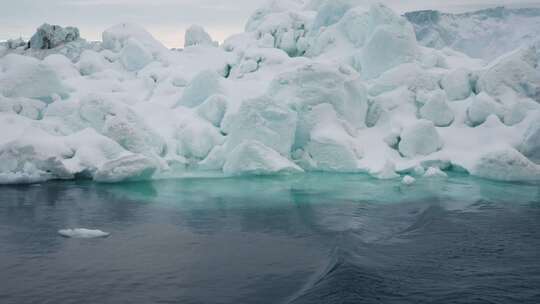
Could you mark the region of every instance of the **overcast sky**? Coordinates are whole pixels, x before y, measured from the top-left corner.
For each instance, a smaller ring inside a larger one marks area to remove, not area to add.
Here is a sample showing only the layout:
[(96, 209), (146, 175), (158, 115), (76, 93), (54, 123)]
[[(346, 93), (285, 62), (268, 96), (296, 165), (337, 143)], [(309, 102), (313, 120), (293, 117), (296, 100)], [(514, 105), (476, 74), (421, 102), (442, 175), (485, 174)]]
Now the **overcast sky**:
[[(21, 37), (28, 38), (38, 26), (45, 22), (65, 26), (70, 25), (77, 26), (81, 31), (81, 35), (88, 40), (100, 40), (101, 32), (109, 26), (122, 22), (132, 22), (142, 25), (161, 41), (169, 47), (181, 47), (183, 43), (183, 36), (185, 28), (192, 24), (199, 24), (205, 27), (214, 38), (221, 41), (229, 35), (242, 31), (248, 15), (267, 0), (0, 0), (0, 40)], [(382, 0), (399, 12), (422, 9), (440, 9), (450, 11), (461, 11), (496, 6), (540, 6), (540, 0), (508, 0), (504, 1), (490, 0)]]

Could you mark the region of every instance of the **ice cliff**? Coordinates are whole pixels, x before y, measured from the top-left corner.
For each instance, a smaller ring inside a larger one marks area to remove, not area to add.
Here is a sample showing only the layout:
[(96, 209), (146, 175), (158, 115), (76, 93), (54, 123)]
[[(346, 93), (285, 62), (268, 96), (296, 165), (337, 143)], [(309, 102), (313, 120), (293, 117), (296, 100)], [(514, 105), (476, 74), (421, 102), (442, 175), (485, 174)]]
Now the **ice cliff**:
[[(166, 178), (197, 174), (239, 175), (296, 174), (313, 171), (366, 173), (378, 178), (441, 176), (452, 170), (492, 179), (510, 181), (540, 179), (540, 75), (537, 33), (519, 38), (519, 42), (499, 42), (499, 32), (492, 30), (493, 18), (499, 18), (496, 10), (454, 16), (435, 12), (412, 13), (403, 18), (381, 4), (366, 6), (353, 1), (287, 1), (273, 0), (252, 14), (243, 32), (229, 37), (219, 46), (201, 26), (193, 26), (187, 30), (184, 50), (169, 50), (138, 25), (122, 23), (105, 30), (101, 42), (90, 43), (78, 37), (78, 30), (44, 25), (29, 43), (13, 40), (0, 46), (0, 183), (27, 183), (58, 179), (91, 179), (102, 182)], [(498, 56), (484, 56), (484, 51), (462, 41), (470, 22), (485, 27), (481, 37), (491, 37)], [(535, 32), (535, 20), (522, 15), (518, 30), (528, 23)], [(526, 13), (512, 11), (512, 16)], [(452, 31), (455, 22), (460, 30)], [(508, 22), (506, 31), (515, 24)]]

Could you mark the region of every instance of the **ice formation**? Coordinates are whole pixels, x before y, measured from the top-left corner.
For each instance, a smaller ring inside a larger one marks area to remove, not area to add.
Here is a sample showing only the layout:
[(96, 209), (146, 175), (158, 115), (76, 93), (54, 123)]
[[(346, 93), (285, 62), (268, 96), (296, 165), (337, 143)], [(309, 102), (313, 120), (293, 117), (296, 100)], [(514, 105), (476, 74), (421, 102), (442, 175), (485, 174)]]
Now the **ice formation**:
[(110, 233), (104, 232), (100, 230), (89, 229), (83, 228), (77, 228), (73, 229), (62, 229), (58, 231), (58, 234), (64, 237), (71, 238), (80, 238), (84, 239), (97, 238), (101, 238), (110, 236)]
[[(218, 46), (200, 25), (188, 28), (184, 50), (169, 50), (140, 26), (124, 23), (113, 26), (103, 33), (101, 42), (85, 42), (75, 29), (43, 25), (29, 43), (19, 39), (0, 44), (0, 131), (0, 183), (29, 183), (57, 179), (91, 179), (101, 182), (115, 182), (173, 177), (208, 171), (226, 176), (281, 174), (298, 174), (316, 171), (364, 173), (383, 179), (402, 178), (404, 184), (414, 183), (414, 178), (443, 177), (452, 170), (492, 179), (511, 181), (540, 179), (540, 74), (536, 10), (528, 16), (523, 11), (493, 10), (455, 16), (432, 12), (417, 12), (401, 17), (382, 4), (366, 5), (357, 1), (287, 1), (273, 0), (255, 12), (247, 22), (245, 32), (233, 35)], [(507, 33), (528, 27), (527, 35), (503, 44), (500, 32), (493, 30), (494, 22)], [(502, 45), (487, 57), (484, 42), (490, 37)], [(464, 35), (471, 24), (484, 29), (481, 37)]]

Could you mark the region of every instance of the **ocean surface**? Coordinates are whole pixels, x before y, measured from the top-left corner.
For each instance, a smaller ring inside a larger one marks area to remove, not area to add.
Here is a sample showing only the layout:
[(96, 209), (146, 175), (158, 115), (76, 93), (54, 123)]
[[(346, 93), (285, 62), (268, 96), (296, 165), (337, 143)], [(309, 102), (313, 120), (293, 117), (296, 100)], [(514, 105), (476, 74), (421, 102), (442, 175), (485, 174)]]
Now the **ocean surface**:
[[(483, 180), (465, 176), (452, 176), (448, 179), (420, 179), (412, 186), (401, 185), (399, 181), (379, 181), (363, 175), (310, 174), (303, 176), (264, 178), (199, 178), (107, 185), (88, 182), (54, 182), (35, 185), (0, 187), (0, 303), (257, 303), (540, 303), (540, 183), (503, 183)], [(111, 237), (94, 239), (73, 239), (61, 237), (56, 231), (66, 228), (84, 228), (99, 229), (111, 233)]]

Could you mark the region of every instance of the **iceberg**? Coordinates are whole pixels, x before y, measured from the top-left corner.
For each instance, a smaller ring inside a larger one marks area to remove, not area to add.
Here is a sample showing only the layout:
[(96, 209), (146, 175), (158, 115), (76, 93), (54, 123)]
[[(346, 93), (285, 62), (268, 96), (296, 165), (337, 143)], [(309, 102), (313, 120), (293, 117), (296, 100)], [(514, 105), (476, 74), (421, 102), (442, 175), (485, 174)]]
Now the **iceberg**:
[[(403, 179), (403, 184), (411, 184), (411, 178), (443, 177), (450, 171), (458, 171), (485, 178), (510, 181), (539, 179), (540, 56), (535, 25), (540, 14), (536, 11), (498, 9), (455, 15), (436, 12), (415, 12), (401, 16), (382, 4), (369, 4), (354, 0), (272, 0), (254, 12), (247, 22), (243, 33), (233, 34), (219, 46), (201, 26), (191, 26), (186, 32), (184, 49), (169, 49), (137, 24), (121, 23), (104, 30), (101, 41), (86, 42), (75, 28), (43, 25), (28, 43), (21, 39), (0, 43), (0, 131), (0, 184), (41, 182), (49, 180), (86, 179), (107, 183), (153, 179), (206, 173), (227, 176), (285, 174), (308, 172), (332, 172), (365, 173), (380, 179)], [(509, 29), (499, 33), (490, 29), (495, 19)], [(514, 37), (503, 43), (503, 37)]]

